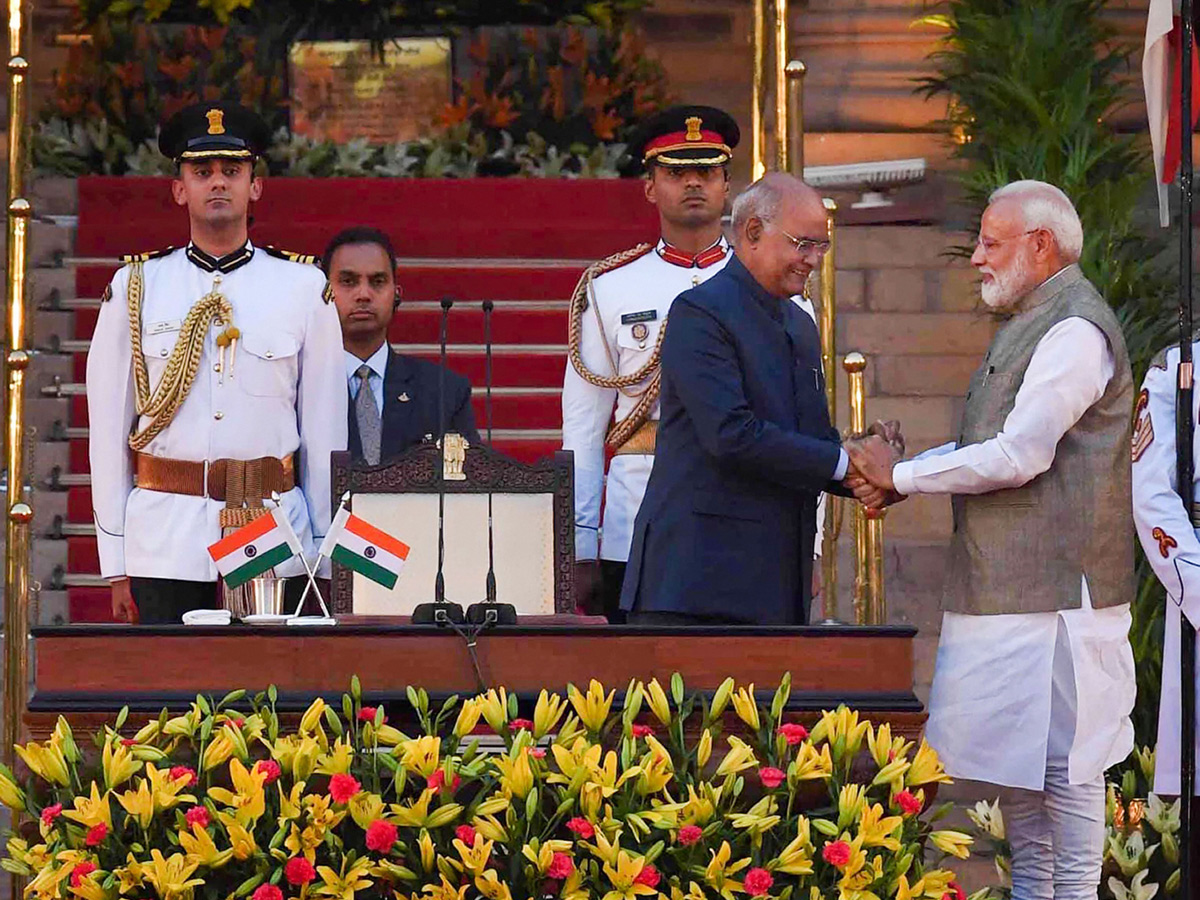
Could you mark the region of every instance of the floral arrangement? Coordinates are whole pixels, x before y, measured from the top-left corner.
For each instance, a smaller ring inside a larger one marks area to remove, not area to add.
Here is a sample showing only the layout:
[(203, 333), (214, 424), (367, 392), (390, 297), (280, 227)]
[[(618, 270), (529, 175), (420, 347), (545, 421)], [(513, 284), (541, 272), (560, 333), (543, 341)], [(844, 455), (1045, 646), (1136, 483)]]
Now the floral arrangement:
[[(667, 687), (633, 681), (617, 709), (614, 692), (593, 681), (584, 692), (569, 685), (566, 697), (542, 691), (527, 718), (503, 688), (433, 708), (425, 690), (407, 689), (416, 727), (410, 736), (389, 723), (383, 707), (364, 706), (357, 678), (337, 711), (318, 698), (303, 714), (295, 731), (281, 728), (274, 687), (251, 698), (239, 690), (217, 702), (200, 696), (183, 716), (162, 715), (124, 738), (125, 713), (95, 738), (99, 759), (91, 764), (61, 717), (50, 740), (16, 748), (30, 775), (22, 785), (9, 770), (0, 771), (0, 800), (31, 819), (9, 838), (3, 867), (28, 878), (27, 898), (98, 900), (158, 896), (160, 900), (388, 897), (403, 900), (546, 898), (628, 900), (643, 896), (687, 900), (740, 897), (963, 900), (954, 875), (941, 860), (967, 857), (970, 836), (934, 827), (923, 812), (937, 783), (949, 781), (934, 751), (869, 723), (845, 707), (823, 714), (811, 731), (782, 717), (791, 687), (786, 677), (767, 707), (756, 703), (754, 689), (726, 680), (710, 699), (687, 696), (677, 674)], [(724, 733), (725, 718), (742, 722), (744, 738)]]

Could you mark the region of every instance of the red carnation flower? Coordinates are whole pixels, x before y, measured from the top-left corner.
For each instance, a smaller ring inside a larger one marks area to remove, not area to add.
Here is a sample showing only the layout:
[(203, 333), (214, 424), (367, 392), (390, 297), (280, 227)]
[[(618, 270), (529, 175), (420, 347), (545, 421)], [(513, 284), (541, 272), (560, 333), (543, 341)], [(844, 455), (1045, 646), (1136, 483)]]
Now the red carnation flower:
[(586, 839), (590, 839), (594, 837), (595, 833), (595, 828), (587, 819), (580, 817), (576, 817), (569, 820), (566, 824), (567, 829), (571, 831), (581, 838)]
[(894, 800), (903, 815), (908, 816), (915, 815), (921, 812), (922, 804), (920, 800), (908, 790), (902, 790), (895, 795)]
[(562, 853), (554, 853), (552, 861), (547, 870), (547, 876), (554, 879), (561, 880), (565, 879), (573, 873), (575, 868), (572, 858), (566, 854)]
[[(446, 784), (445, 773), (443, 769), (436, 769), (427, 780), (427, 789), (442, 791), (446, 789)], [(450, 791), (453, 792), (457, 791), (461, 784), (461, 778), (456, 773), (450, 785)]]
[(752, 868), (746, 874), (743, 882), (746, 893), (750, 896), (765, 896), (773, 885), (773, 877), (765, 868)]
[(366, 834), (366, 846), (370, 849), (379, 853), (387, 853), (396, 842), (398, 835), (396, 826), (384, 820), (375, 820), (368, 828)]
[(702, 839), (703, 831), (699, 826), (693, 824), (681, 827), (678, 832), (677, 839), (678, 843), (684, 846), (690, 846), (696, 844)]
[(315, 879), (316, 873), (312, 864), (303, 856), (290, 858), (285, 865), (284, 872), (285, 879), (293, 886), (300, 886), (308, 883)]
[(952, 881), (948, 883), (949, 890), (943, 896), (943, 900), (966, 900), (966, 895), (964, 889), (956, 882)]
[(108, 827), (106, 823), (100, 822), (88, 830), (85, 839), (85, 845), (90, 847), (98, 845), (104, 841), (108, 832)]
[[(358, 716), (359, 720), (370, 723), (374, 723), (377, 713), (378, 707), (371, 707), (365, 706), (360, 709)], [(386, 722), (386, 717), (385, 715), (381, 721)]]
[(638, 723), (636, 723), (631, 726), (631, 733), (636, 738), (643, 738), (654, 733), (654, 729), (649, 725)]
[(239, 729), (240, 729), (244, 726), (245, 722), (244, 718), (237, 717), (231, 718), (228, 721)]
[(56, 818), (62, 813), (63, 805), (59, 803), (44, 808), (41, 814), (41, 820), (44, 825), (51, 826)]
[(475, 844), (476, 831), (471, 825), (459, 825), (455, 830), (455, 837), (471, 848)]
[(131, 747), (136, 745), (137, 741), (132, 738), (126, 738), (121, 740), (122, 746), (127, 747)]
[(267, 883), (259, 886), (254, 892), (252, 896), (252, 900), (283, 900), (283, 892), (278, 886)]
[(172, 767), (168, 772), (172, 781), (187, 777), (188, 779), (186, 786), (191, 786), (196, 784), (198, 780), (196, 772), (190, 767), (180, 765)]
[(763, 786), (769, 789), (774, 789), (784, 782), (786, 775), (782, 770), (772, 767), (761, 767), (758, 771), (758, 775)]
[(836, 867), (840, 868), (844, 866), (850, 861), (851, 855), (851, 847), (847, 842), (839, 840), (826, 844), (822, 851), (822, 856), (826, 862)]
[(329, 793), (335, 803), (342, 804), (346, 803), (361, 790), (361, 785), (357, 780), (348, 774), (338, 773), (331, 777), (329, 785)]
[(515, 718), (508, 723), (508, 727), (510, 731), (515, 732), (523, 729), (532, 732), (534, 728), (534, 721), (523, 718)]
[(778, 726), (777, 733), (785, 736), (786, 742), (789, 746), (797, 745), (808, 737), (808, 733), (805, 727), (796, 723), (786, 723)]
[(196, 805), (187, 810), (185, 814), (185, 819), (190, 828), (198, 824), (202, 828), (206, 828), (211, 822), (209, 812), (206, 807), (200, 805)]
[(279, 779), (281, 775), (281, 768), (278, 762), (268, 759), (256, 761), (253, 771), (256, 773), (265, 775), (264, 785), (268, 785), (273, 783)]
[(660, 879), (660, 874), (656, 868), (651, 864), (646, 864), (635, 878), (633, 883), (644, 885), (653, 889), (658, 886)]
[(89, 861), (85, 861), (76, 865), (72, 870), (70, 877), (70, 883), (72, 887), (79, 887), (83, 878), (98, 869), (97, 863)]
[(529, 751), (531, 756), (536, 759), (544, 759), (546, 755), (546, 751), (545, 748), (535, 747)]

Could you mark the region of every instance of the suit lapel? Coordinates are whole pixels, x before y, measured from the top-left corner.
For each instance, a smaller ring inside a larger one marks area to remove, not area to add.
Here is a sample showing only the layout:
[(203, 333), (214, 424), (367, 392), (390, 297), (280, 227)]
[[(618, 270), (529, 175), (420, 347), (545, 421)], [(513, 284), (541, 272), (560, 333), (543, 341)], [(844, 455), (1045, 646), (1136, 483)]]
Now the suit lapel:
[(415, 412), (416, 402), (401, 402), (398, 398), (410, 388), (411, 370), (404, 357), (393, 351), (389, 355), (384, 378), (384, 392), (382, 421), (381, 458), (394, 455), (400, 447), (406, 447), (415, 442), (411, 434)]

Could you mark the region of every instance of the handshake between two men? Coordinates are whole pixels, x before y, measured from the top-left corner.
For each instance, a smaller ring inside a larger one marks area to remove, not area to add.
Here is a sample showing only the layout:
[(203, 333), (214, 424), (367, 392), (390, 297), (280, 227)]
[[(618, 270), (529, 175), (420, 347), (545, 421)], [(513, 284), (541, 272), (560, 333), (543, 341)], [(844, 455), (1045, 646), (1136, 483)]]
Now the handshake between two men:
[(905, 445), (899, 421), (876, 421), (865, 433), (848, 437), (843, 445), (849, 459), (850, 464), (843, 482), (857, 500), (869, 509), (879, 510), (905, 499), (904, 495), (896, 491), (892, 476), (893, 466), (904, 457)]

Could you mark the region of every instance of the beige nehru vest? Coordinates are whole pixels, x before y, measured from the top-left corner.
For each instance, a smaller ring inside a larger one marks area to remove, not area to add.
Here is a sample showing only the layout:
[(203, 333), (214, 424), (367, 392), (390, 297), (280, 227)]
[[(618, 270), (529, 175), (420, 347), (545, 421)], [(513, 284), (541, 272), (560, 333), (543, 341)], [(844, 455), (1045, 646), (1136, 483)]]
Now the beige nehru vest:
[(1038, 341), (1057, 323), (1072, 316), (1087, 319), (1104, 333), (1114, 356), (1114, 373), (1102, 396), (1059, 441), (1051, 468), (1021, 487), (952, 498), (954, 525), (943, 604), (945, 610), (970, 614), (1036, 613), (1081, 607), (1081, 575), (1086, 577), (1093, 608), (1105, 608), (1132, 601), (1134, 589), (1130, 447), (1133, 382), (1124, 339), (1115, 315), (1075, 264), (1037, 287), (1018, 304), (1016, 313), (997, 332), (982, 364), (971, 379), (958, 440), (959, 447), (994, 438), (1003, 428)]

